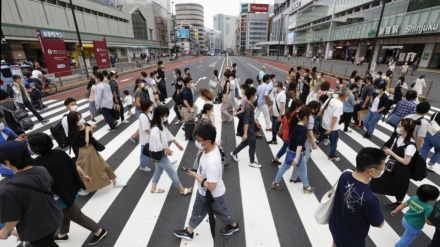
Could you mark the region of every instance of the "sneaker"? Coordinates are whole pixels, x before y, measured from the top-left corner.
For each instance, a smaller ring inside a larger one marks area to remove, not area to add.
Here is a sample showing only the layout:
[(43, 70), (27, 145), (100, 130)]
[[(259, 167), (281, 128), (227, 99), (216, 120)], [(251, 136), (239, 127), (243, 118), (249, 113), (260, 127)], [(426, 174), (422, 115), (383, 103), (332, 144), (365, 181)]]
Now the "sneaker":
[(276, 140), (272, 140), (266, 143), (268, 144), (272, 144), (277, 145), (277, 141)]
[(85, 192), (84, 190), (80, 190), (78, 193), (78, 195), (82, 196), (86, 196), (90, 193), (89, 192)]
[(249, 166), (252, 167), (256, 168), (260, 168), (263, 166), (261, 165), (254, 161), (255, 162), (250, 163)]
[(301, 180), (298, 176), (296, 180), (290, 179), (290, 183), (300, 183), (301, 181)]
[(121, 123), (130, 123), (126, 120), (122, 120), (124, 121), (121, 121)]
[(274, 166), (276, 166), (281, 165), (281, 162), (277, 161), (273, 159), (272, 159), (270, 164)]
[(152, 170), (148, 167), (142, 168), (144, 167), (139, 166), (139, 170), (146, 172), (150, 172)]
[(273, 182), (271, 185), (272, 190), (273, 189), (280, 190), (282, 189), (282, 186), (278, 183)]
[(113, 131), (111, 132), (116, 131), (116, 128), (112, 129), (108, 129), (108, 131)]
[(329, 139), (325, 139), (323, 143), (325, 145), (329, 145), (330, 142)]
[(364, 138), (370, 139), (371, 137), (372, 136), (367, 133), (369, 132), (367, 132), (363, 135), (363, 139)]
[(229, 224), (224, 228), (221, 230), (221, 234), (225, 236), (227, 236), (231, 235), (235, 232), (236, 232), (240, 230), (239, 225), (237, 222), (235, 227), (233, 227), (233, 226)]
[(127, 186), (127, 184), (125, 183), (118, 182), (112, 186), (114, 187), (112, 188), (123, 188)]
[(237, 155), (236, 154), (234, 155), (232, 151), (230, 154), (230, 155), (234, 161), (238, 162), (239, 160)]
[(183, 121), (179, 120), (174, 124), (179, 125), (183, 124)]
[(91, 120), (92, 122), (96, 122), (96, 121), (93, 117)]
[(60, 236), (59, 238), (57, 233), (53, 238), (55, 242), (64, 242), (68, 240), (69, 238), (67, 234), (63, 237), (60, 238)]
[(308, 188), (303, 187), (303, 193), (314, 193), (315, 188), (314, 187), (308, 186)]
[(348, 130), (344, 130), (344, 132), (351, 133), (353, 131), (350, 129), (346, 129)]
[(132, 142), (136, 144), (137, 142), (138, 141), (134, 138), (132, 137), (134, 136), (130, 136), (130, 138), (129, 138)]
[(100, 234), (98, 235), (100, 236), (93, 235), (93, 237), (88, 243), (88, 245), (94, 245), (101, 241), (107, 234), (107, 231), (104, 229), (102, 229)]
[(427, 166), (427, 170), (430, 172), (434, 172), (434, 165), (430, 163), (428, 163)]
[(41, 123), (42, 125), (46, 125), (49, 121), (50, 120), (45, 120), (41, 121)]
[(176, 237), (188, 240), (192, 240), (194, 235), (194, 233), (189, 233), (187, 230), (187, 228), (183, 229), (185, 230), (176, 230), (175, 229), (174, 234)]
[(339, 162), (340, 160), (340, 158), (338, 157), (334, 157), (330, 158), (327, 158), (331, 161)]

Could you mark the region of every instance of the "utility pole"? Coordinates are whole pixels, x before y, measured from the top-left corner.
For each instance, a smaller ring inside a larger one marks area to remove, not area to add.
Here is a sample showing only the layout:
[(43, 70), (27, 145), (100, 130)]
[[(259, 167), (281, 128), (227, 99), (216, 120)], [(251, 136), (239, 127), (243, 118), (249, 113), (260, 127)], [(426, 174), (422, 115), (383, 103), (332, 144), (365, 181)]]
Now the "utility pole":
[(284, 15), (283, 13), (281, 16), (279, 28), (280, 32), (279, 30), (279, 37), (278, 37), (279, 39), (278, 50), (279, 48), (277, 56), (277, 61), (279, 60), (279, 56), (281, 48), (280, 49), (281, 35), (281, 27), (283, 23)]
[(374, 56), (375, 51), (377, 43), (379, 32), (385, 7), (386, 4), (385, 1), (382, 1), (382, 7), (378, 23), (375, 34), (374, 43), (372, 49), (372, 56), (370, 60), (369, 58), (369, 61), (366, 73), (365, 75), (369, 74), (370, 73), (371, 65), (373, 61), (372, 60)]
[(71, 10), (73, 18), (76, 31), (78, 39), (81, 52), (83, 62), (87, 79), (89, 79), (89, 76), (86, 62), (85, 57), (84, 49), (83, 48), (81, 39), (79, 31), (75, 14), (73, 6), (72, 0), (69, 0)]

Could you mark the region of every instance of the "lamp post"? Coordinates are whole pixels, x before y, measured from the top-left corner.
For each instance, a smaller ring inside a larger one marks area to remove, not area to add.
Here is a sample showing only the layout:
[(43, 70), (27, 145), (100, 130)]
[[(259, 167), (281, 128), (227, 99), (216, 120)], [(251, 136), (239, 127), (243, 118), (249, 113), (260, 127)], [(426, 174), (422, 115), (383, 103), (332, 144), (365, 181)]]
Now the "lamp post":
[(283, 24), (284, 14), (281, 15), (281, 16), (279, 28), (279, 38), (278, 36), (279, 40), (278, 49), (279, 49), (277, 55), (277, 61), (279, 60), (279, 56), (281, 48), (280, 49), (281, 35), (281, 29), (282, 31), (281, 27)]
[(74, 12), (72, 0), (70, 0), (70, 6), (72, 13), (75, 27), (79, 43), (81, 52), (82, 58), (84, 65), (85, 70), (87, 79), (89, 79), (89, 76), (87, 66), (85, 59), (84, 49), (83, 48), (81, 39), (77, 23), (76, 17)]
[(372, 59), (374, 56), (375, 51), (378, 38), (380, 26), (381, 26), (382, 19), (386, 3), (384, 2), (386, 1), (382, 1), (382, 7), (378, 23), (375, 34), (374, 43), (372, 49), (372, 56), (370, 60), (369, 58), (369, 61), (366, 73), (365, 75), (369, 74), (370, 72), (372, 61), (373, 63)]

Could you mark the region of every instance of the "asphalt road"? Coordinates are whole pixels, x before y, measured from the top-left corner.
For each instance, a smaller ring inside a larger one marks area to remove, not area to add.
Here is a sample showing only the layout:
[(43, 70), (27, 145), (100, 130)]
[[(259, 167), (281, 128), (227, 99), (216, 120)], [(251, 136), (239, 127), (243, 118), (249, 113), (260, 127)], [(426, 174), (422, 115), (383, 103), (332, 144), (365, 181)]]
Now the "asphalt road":
[[(382, 146), (391, 133), (391, 128), (383, 123), (379, 122), (373, 137), (368, 140), (361, 137), (363, 131), (353, 129), (352, 133), (340, 132), (337, 154), (342, 158), (340, 162), (327, 161), (328, 146), (323, 145), (313, 151), (311, 159), (308, 164), (308, 174), (311, 185), (315, 187), (315, 194), (303, 194), (301, 184), (289, 183), (291, 171), (286, 172), (281, 183), (284, 189), (280, 191), (271, 190), (270, 186), (279, 168), (269, 165), (270, 161), (281, 147), (281, 139), (278, 145), (269, 145), (265, 142), (271, 138), (271, 133), (265, 131), (266, 138), (257, 140), (256, 160), (264, 166), (260, 169), (250, 167), (247, 147), (238, 155), (240, 162), (234, 162), (229, 158), (225, 163), (231, 164), (224, 169), (223, 177), (226, 187), (226, 199), (242, 229), (235, 234), (227, 237), (221, 236), (220, 229), (224, 227), (220, 220), (216, 221), (216, 237), (213, 242), (209, 229), (209, 224), (204, 220), (197, 229), (193, 241), (180, 240), (173, 235), (173, 231), (187, 226), (195, 196), (180, 196), (164, 172), (157, 186), (166, 190), (163, 194), (150, 194), (151, 179), (154, 171), (147, 173), (138, 170), (140, 147), (129, 140), (130, 135), (139, 127), (135, 117), (128, 118), (129, 124), (120, 124), (116, 132), (109, 132), (101, 116), (96, 118), (98, 128), (94, 135), (107, 149), (100, 153), (112, 168), (121, 181), (127, 181), (128, 185), (125, 189), (115, 189), (110, 186), (84, 197), (79, 197), (76, 201), (84, 213), (108, 230), (108, 235), (97, 246), (116, 246), (120, 247), (149, 246), (153, 247), (162, 246), (170, 247), (213, 246), (302, 246), (330, 246), (332, 241), (328, 226), (317, 225), (313, 216), (315, 209), (322, 197), (338, 179), (341, 171), (355, 166), (354, 160), (357, 152), (363, 147), (372, 146)], [(221, 70), (225, 57), (202, 57), (197, 59), (175, 63), (165, 66), (168, 97), (172, 96), (174, 89), (169, 85), (172, 81), (172, 69), (177, 66), (182, 70), (186, 67), (191, 68), (191, 75), (198, 88), (207, 87), (214, 69)], [(404, 230), (401, 225), (402, 213), (392, 218), (390, 213), (384, 206), (394, 199), (390, 197), (377, 195), (387, 222), (383, 229), (371, 228), (367, 241), (367, 246), (393, 246), (399, 239)], [(171, 132), (184, 147), (184, 152), (179, 151), (172, 145), (175, 154), (171, 157), (179, 162), (175, 166), (183, 187), (195, 187), (194, 179), (180, 172), (180, 167), (192, 167), (197, 150), (193, 142), (185, 141), (183, 132), (176, 122), (175, 114), (171, 109), (169, 119)], [(59, 122), (66, 110), (61, 102), (68, 97), (73, 97), (78, 100), (79, 110), (87, 121), (90, 120), (87, 100), (84, 99), (85, 87), (67, 91), (44, 99), (50, 107), (41, 113), (53, 123)], [(235, 136), (237, 118), (231, 123), (220, 123), (220, 105), (215, 105), (215, 113), (218, 138), (222, 140), (226, 153), (231, 152), (242, 139)], [(242, 82), (247, 78), (255, 78), (262, 63), (248, 58), (231, 56), (227, 63), (238, 63), (238, 76)], [(68, 241), (58, 244), (62, 247), (87, 246), (89, 232), (72, 222)], [(407, 196), (414, 196), (418, 186), (423, 183), (440, 185), (440, 168), (435, 167), (436, 171), (421, 183), (412, 181)], [(132, 92), (134, 80), (139, 76), (139, 72), (119, 77), (120, 89)], [(427, 226), (411, 246), (426, 246), (434, 232), (434, 228)], [(287, 72), (281, 64), (274, 67), (266, 62), (267, 72), (276, 74), (278, 78), (284, 78)], [(50, 124), (42, 126), (38, 123), (33, 131), (49, 133)], [(2, 246), (17, 246), (13, 237), (6, 241), (2, 241)], [(173, 106), (172, 100), (167, 100), (167, 107)], [(195, 104), (202, 106), (203, 102), (199, 99)], [(2, 179), (0, 186), (5, 183), (7, 179)], [(440, 110), (436, 108), (429, 115)], [(154, 168), (154, 164), (150, 163), (149, 167)]]

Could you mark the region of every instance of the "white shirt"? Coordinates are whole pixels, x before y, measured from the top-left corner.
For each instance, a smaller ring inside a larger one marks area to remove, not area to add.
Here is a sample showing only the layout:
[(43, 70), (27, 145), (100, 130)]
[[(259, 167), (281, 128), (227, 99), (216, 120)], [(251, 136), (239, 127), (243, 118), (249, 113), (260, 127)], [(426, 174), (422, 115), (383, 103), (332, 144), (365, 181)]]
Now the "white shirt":
[(278, 117), (279, 115), (278, 107), (281, 111), (282, 109), (281, 103), (286, 103), (286, 95), (284, 91), (280, 91), (282, 92), (276, 94), (273, 107), (272, 106), (273, 112), (273, 116)]
[(343, 113), (343, 102), (342, 102), (335, 98), (330, 97), (323, 105), (321, 108), (324, 109), (325, 106), (329, 100), (331, 100), (327, 108), (324, 112), (323, 116), (322, 127), (327, 130), (329, 130), (331, 126), (332, 117), (337, 117), (337, 119), (332, 131), (339, 130), (339, 123), (340, 117)]
[[(405, 149), (405, 156), (411, 156), (411, 157), (415, 154), (416, 150), (416, 146), (412, 144), (409, 144)], [(398, 148), (399, 147), (406, 145), (404, 142), (404, 139), (401, 135), (397, 140), (396, 144)], [(413, 141), (414, 143), (414, 140), (410, 140)]]
[(428, 120), (425, 118), (419, 119), (423, 116), (421, 116), (417, 114), (411, 114), (406, 116), (405, 115), (404, 119), (409, 119), (416, 120), (420, 119), (421, 121), (421, 125), (416, 125), (416, 126), (413, 133), (414, 138), (421, 137), (426, 137), (426, 134), (428, 130), (430, 124)]
[(152, 119), (152, 115), (148, 116), (146, 114), (142, 113), (139, 116), (139, 144), (144, 145), (148, 143), (150, 138), (150, 135), (145, 131), (147, 130), (151, 130), (151, 126), (150, 119)]
[(130, 95), (128, 95), (124, 97), (124, 102), (128, 107), (128, 105), (132, 105), (133, 103), (133, 97)]
[(380, 101), (380, 97), (378, 95), (374, 100), (371, 108), (370, 111), (374, 112), (378, 110), (378, 106)]
[(273, 83), (271, 80), (267, 85), (265, 95), (268, 95), (272, 102), (274, 101), (273, 91), (274, 87), (273, 88)]
[(109, 109), (113, 109), (114, 104), (113, 101), (113, 95), (110, 88), (109, 84), (103, 83), (105, 82), (101, 82), (96, 85), (95, 105), (96, 109), (105, 108)]
[(42, 75), (42, 72), (38, 70), (33, 70), (32, 73), (33, 78), (38, 79), (40, 79), (40, 77), (38, 76)]
[(156, 126), (151, 129), (150, 134), (150, 141), (149, 139), (150, 147), (150, 151), (157, 152), (162, 151), (165, 147), (169, 147), (167, 143), (175, 139), (174, 138), (174, 137), (165, 126), (161, 127), (164, 129), (162, 131)]
[[(203, 178), (206, 178), (207, 183), (217, 183), (215, 189), (211, 192), (214, 198), (215, 197), (223, 196), (226, 190), (224, 183), (222, 179), (222, 173), (223, 171), (220, 151), (218, 149), (216, 145), (211, 152), (207, 153), (203, 153), (200, 159), (199, 166), (197, 174)], [(201, 195), (206, 196), (206, 188), (202, 187), (200, 182), (197, 180), (198, 186), (198, 190)]]
[[(61, 121), (64, 131), (65, 131), (66, 137), (68, 137), (68, 125), (67, 116), (64, 116)], [(71, 112), (69, 111), (65, 114), (69, 114)]]

